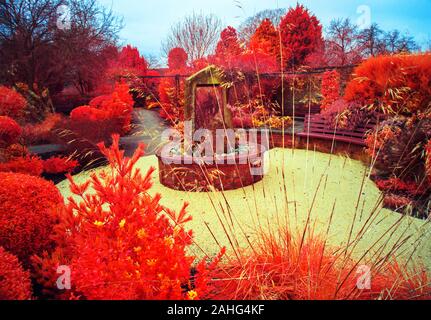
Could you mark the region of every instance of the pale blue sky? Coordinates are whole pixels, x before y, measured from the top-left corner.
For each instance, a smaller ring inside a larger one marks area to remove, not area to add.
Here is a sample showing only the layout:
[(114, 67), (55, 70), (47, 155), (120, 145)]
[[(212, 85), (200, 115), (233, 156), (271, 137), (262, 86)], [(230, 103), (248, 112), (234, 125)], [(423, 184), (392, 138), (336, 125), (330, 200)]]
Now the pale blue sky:
[[(124, 17), (125, 27), (121, 34), (123, 44), (131, 44), (139, 48), (142, 54), (160, 55), (160, 43), (166, 36), (171, 26), (185, 16), (193, 12), (213, 13), (220, 17), (225, 25), (237, 26), (248, 17), (264, 9), (272, 9), (296, 5), (297, 0), (98, 0), (104, 5), (113, 8), (114, 12)], [(310, 9), (320, 20), (325, 28), (333, 18), (350, 17), (354, 22), (360, 17), (356, 10), (364, 4), (370, 8), (372, 22), (376, 22), (385, 30), (390, 30), (396, 28), (404, 32), (408, 32), (415, 37), (419, 44), (424, 45), (431, 39), (431, 0), (304, 0), (300, 2)]]

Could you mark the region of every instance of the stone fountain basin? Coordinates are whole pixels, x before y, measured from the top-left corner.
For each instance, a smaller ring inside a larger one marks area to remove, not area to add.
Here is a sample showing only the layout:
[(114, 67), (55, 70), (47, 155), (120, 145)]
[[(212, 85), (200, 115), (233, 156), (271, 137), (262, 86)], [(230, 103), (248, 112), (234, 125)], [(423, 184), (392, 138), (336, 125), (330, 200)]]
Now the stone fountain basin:
[(168, 188), (181, 191), (198, 192), (221, 191), (234, 190), (249, 186), (262, 180), (264, 176), (265, 168), (268, 163), (267, 158), (268, 154), (259, 150), (256, 145), (251, 145), (247, 153), (216, 154), (211, 157), (193, 157), (189, 155), (173, 155), (162, 157), (161, 150), (157, 151), (156, 154), (158, 159), (160, 183)]

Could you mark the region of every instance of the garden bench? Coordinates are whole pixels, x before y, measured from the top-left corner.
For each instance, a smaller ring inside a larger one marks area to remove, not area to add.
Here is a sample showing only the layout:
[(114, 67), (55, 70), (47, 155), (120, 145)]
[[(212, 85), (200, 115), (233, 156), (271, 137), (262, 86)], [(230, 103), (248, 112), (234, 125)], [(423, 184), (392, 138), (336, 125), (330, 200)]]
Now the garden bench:
[(343, 142), (356, 145), (362, 146), (366, 146), (365, 141), (366, 136), (369, 131), (374, 129), (378, 122), (376, 119), (371, 119), (366, 125), (355, 128), (354, 130), (338, 129), (331, 128), (327, 123), (322, 115), (306, 115), (304, 125), (304, 131), (298, 134), (299, 137), (308, 138), (315, 138), (334, 141)]

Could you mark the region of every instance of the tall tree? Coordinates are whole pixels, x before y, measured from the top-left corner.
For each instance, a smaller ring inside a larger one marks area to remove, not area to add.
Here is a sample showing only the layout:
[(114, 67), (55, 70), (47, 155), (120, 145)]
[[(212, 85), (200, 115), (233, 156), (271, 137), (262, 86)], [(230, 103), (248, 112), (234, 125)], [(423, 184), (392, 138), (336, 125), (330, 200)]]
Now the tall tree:
[(222, 24), (220, 19), (214, 15), (206, 15), (193, 13), (192, 15), (186, 17), (181, 21), (171, 27), (170, 33), (162, 45), (163, 50), (167, 56), (170, 50), (177, 47), (183, 48), (189, 56), (190, 61), (194, 61), (205, 57), (213, 52), (217, 43)]
[(269, 19), (274, 26), (278, 26), (282, 18), (286, 13), (287, 10), (283, 8), (278, 8), (280, 9), (266, 10), (262, 11), (253, 16), (248, 18), (239, 26), (238, 30), (238, 34), (240, 41), (248, 44), (253, 36), (257, 29), (265, 19)]
[(351, 22), (349, 18), (345, 19), (340, 19), (332, 20), (327, 31), (326, 44), (326, 57), (329, 64), (335, 66), (341, 66), (359, 63), (362, 59), (358, 41), (359, 32), (357, 26)]
[(408, 53), (414, 52), (420, 48), (412, 36), (408, 35), (402, 35), (399, 30), (394, 30), (385, 33), (383, 39), (385, 46), (386, 51), (391, 54)]
[(293, 68), (304, 65), (307, 57), (320, 49), (323, 45), (322, 27), (318, 19), (313, 15), (304, 6), (297, 4), (296, 8), (290, 8), (286, 16), (281, 19), (279, 30), (280, 28), (281, 39), (283, 50), (283, 54), (287, 68)]
[(270, 19), (264, 19), (251, 38), (250, 43), (250, 48), (255, 52), (276, 56), (279, 55), (279, 36), (277, 31)]
[(221, 32), (220, 39), (217, 45), (216, 50), (216, 56), (223, 59), (230, 58), (241, 54), (243, 50), (241, 49), (236, 29), (230, 26), (229, 26)]
[(366, 57), (373, 57), (385, 53), (385, 44), (382, 38), (384, 32), (380, 28), (377, 23), (373, 23), (370, 27), (360, 31), (358, 38), (358, 42), (362, 51), (363, 55)]
[[(63, 83), (73, 83), (84, 91), (90, 89), (102, 67), (106, 65), (108, 48), (116, 44), (118, 33), (122, 26), (121, 22), (112, 12), (99, 5), (96, 0), (6, 0), (0, 2), (1, 17), (0, 22), (0, 76), (4, 82), (11, 84), (18, 82), (25, 82), (30, 88), (35, 84), (41, 88), (48, 88), (55, 92), (61, 90)], [(70, 20), (67, 24), (59, 23), (61, 18), (60, 13), (64, 5), (70, 12), (69, 16)]]

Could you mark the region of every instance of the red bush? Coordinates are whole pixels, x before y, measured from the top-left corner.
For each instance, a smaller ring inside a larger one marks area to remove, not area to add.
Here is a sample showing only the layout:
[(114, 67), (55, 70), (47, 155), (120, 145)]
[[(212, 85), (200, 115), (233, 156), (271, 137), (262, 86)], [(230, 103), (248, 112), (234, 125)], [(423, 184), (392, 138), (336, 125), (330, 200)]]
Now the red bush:
[(308, 56), (319, 50), (323, 46), (322, 27), (318, 19), (313, 15), (302, 5), (297, 4), (296, 8), (290, 8), (285, 17), (281, 20), (280, 25), (281, 40), (283, 48), (283, 57), (286, 62), (286, 68), (298, 67), (304, 64)]
[(331, 70), (333, 71), (328, 71), (323, 74), (322, 79), (322, 92), (323, 100), (321, 106), (321, 110), (325, 110), (328, 108), (340, 98), (340, 75), (337, 70)]
[(54, 139), (55, 135), (53, 134), (53, 130), (57, 127), (62, 120), (63, 119), (62, 115), (55, 113), (56, 114), (51, 114), (46, 117), (45, 120), (40, 123), (34, 124), (26, 124), (23, 129), (22, 137), (27, 145), (48, 144), (52, 143)]
[(31, 299), (31, 287), (30, 276), (28, 272), (24, 270), (21, 264), (15, 256), (5, 251), (4, 248), (0, 247), (0, 300), (27, 300)]
[[(209, 290), (207, 283), (208, 269), (205, 262), (201, 262), (196, 268), (198, 274), (191, 276), (194, 258), (187, 255), (186, 249), (192, 242), (192, 232), (184, 230), (185, 224), (192, 218), (185, 212), (186, 204), (178, 214), (159, 204), (160, 196), (151, 197), (148, 192), (152, 185), (151, 176), (154, 171), (153, 167), (144, 175), (135, 167), (136, 163), (143, 154), (142, 144), (131, 159), (123, 158), (124, 152), (118, 150), (119, 137), (115, 135), (113, 145), (110, 149), (100, 144), (101, 151), (110, 161), (110, 169), (99, 175), (94, 175), (82, 185), (78, 185), (70, 176), (71, 191), (81, 202), (70, 198), (58, 229), (58, 243), (63, 253), (57, 252), (51, 259), (46, 256), (38, 260), (39, 269), (44, 275), (63, 258), (62, 264), (70, 265), (73, 272), (74, 291), (86, 299), (179, 299), (204, 298)], [(91, 189), (91, 195), (85, 193)], [(51, 269), (51, 277), (55, 276)]]
[(413, 203), (411, 198), (394, 194), (386, 194), (384, 198), (384, 205), (386, 208), (390, 208), (395, 210), (407, 207)]
[(36, 156), (27, 155), (25, 156), (13, 158), (7, 162), (4, 163), (0, 163), (0, 172), (18, 173), (25, 174), (32, 176), (40, 176), (43, 172), (43, 161)]
[(41, 255), (43, 251), (53, 249), (53, 243), (51, 238), (55, 224), (57, 223), (56, 212), (57, 207), (63, 204), (63, 199), (59, 191), (52, 183), (39, 178), (22, 174), (8, 173), (0, 173), (0, 245), (18, 257), (25, 267), (29, 267), (30, 257), (35, 254)]
[(397, 114), (401, 113), (410, 115), (410, 114), (426, 110), (429, 106), (431, 102), (431, 54), (422, 54), (418, 55), (382, 56), (371, 58), (360, 65), (354, 72), (355, 77), (347, 86), (344, 98), (348, 101), (356, 101), (365, 106), (370, 106), (376, 110), (385, 113)]
[(406, 182), (398, 178), (392, 178), (387, 180), (377, 180), (376, 183), (377, 187), (382, 191), (391, 192), (397, 192), (406, 194), (412, 196), (418, 196), (423, 195), (427, 192), (427, 188), (423, 185), (419, 185), (415, 182), (412, 181)]
[(17, 142), (22, 133), (22, 129), (12, 118), (5, 116), (0, 116), (0, 144), (4, 144), (8, 145)]
[(23, 114), (24, 110), (27, 106), (27, 102), (24, 97), (15, 91), (4, 86), (0, 86), (0, 116), (7, 116), (13, 118), (20, 118)]
[(253, 243), (253, 250), (239, 262), (232, 260), (220, 270), (216, 299), (231, 300), (334, 300), (389, 299), (428, 299), (431, 295), (428, 279), (425, 271), (415, 272), (409, 272), (400, 267), (396, 261), (386, 261), (377, 265), (370, 265), (372, 275), (371, 290), (360, 290), (357, 285), (358, 279), (356, 272), (359, 266), (357, 262), (343, 254), (339, 249), (328, 246), (326, 241), (321, 239), (308, 237), (302, 240), (302, 236), (294, 237), (287, 231), (281, 231), (281, 235), (261, 235), (259, 243)]
[(43, 162), (43, 169), (45, 173), (52, 174), (56, 174), (69, 173), (73, 171), (79, 164), (78, 161), (69, 159), (70, 158), (57, 157), (53, 157)]
[(114, 92), (110, 95), (99, 96), (91, 101), (89, 106), (82, 106), (75, 109), (71, 112), (69, 126), (71, 130), (79, 135), (79, 136), (94, 142), (107, 141), (112, 134), (117, 133), (123, 135), (130, 131), (134, 101), (129, 92), (129, 88), (127, 84), (117, 84)]

